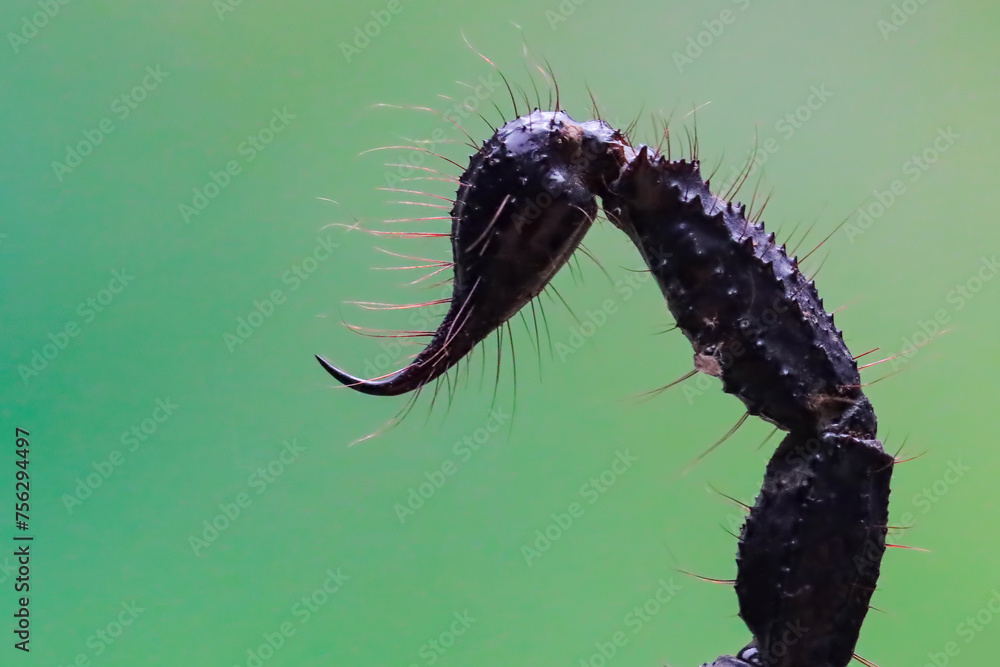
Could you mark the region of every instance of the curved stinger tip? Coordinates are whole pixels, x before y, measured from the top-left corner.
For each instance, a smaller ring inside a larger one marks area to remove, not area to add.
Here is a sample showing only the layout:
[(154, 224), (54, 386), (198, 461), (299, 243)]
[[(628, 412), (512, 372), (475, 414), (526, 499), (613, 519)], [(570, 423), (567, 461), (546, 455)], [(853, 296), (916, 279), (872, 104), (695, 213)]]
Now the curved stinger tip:
[(336, 367), (319, 355), (314, 355), (319, 363), (331, 376), (344, 385), (361, 393), (377, 396), (390, 396), (404, 393), (411, 388), (401, 385), (398, 381), (400, 372), (393, 373), (387, 376), (373, 380), (368, 380), (356, 377)]

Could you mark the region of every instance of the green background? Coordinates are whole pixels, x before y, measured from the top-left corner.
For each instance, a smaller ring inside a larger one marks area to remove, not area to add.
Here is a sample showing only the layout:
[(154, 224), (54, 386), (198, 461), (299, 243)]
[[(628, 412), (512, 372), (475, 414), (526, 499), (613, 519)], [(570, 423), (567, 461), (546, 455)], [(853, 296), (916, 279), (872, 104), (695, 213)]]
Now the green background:
[[(642, 263), (624, 236), (602, 221), (585, 241), (611, 278), (586, 258), (554, 283), (581, 321), (602, 321), (574, 348), (574, 318), (557, 299), (543, 296), (555, 355), (513, 319), (516, 389), (507, 345), (494, 406), (514, 417), (489, 435), (496, 343), (487, 343), (450, 401), (424, 394), (402, 424), (351, 448), (349, 443), (377, 430), (406, 405), (406, 399), (376, 399), (337, 388), (311, 357), (319, 352), (355, 373), (380, 362), (383, 339), (358, 336), (341, 325), (410, 329), (410, 311), (368, 312), (344, 301), (412, 302), (441, 297), (441, 288), (401, 287), (421, 271), (373, 271), (371, 267), (414, 264), (374, 249), (446, 259), (447, 240), (375, 237), (330, 223), (388, 229), (379, 220), (440, 212), (385, 203), (403, 197), (377, 190), (406, 151), (360, 152), (455, 130), (435, 114), (372, 105), (449, 107), (492, 69), (463, 42), (462, 33), (517, 85), (531, 92), (530, 62), (546, 59), (558, 76), (563, 107), (580, 120), (590, 116), (589, 85), (605, 117), (623, 126), (640, 117), (634, 138), (655, 143), (654, 115), (673, 113), (675, 138), (696, 119), (701, 158), (723, 178), (742, 167), (755, 139), (776, 146), (740, 195), (774, 193), (763, 219), (784, 238), (815, 223), (800, 255), (898, 179), (903, 190), (860, 236), (848, 224), (807, 261), (824, 297), (855, 354), (880, 346), (866, 361), (898, 353), (929, 329), (949, 328), (895, 367), (901, 372), (869, 389), (890, 449), (924, 456), (896, 469), (891, 510), (893, 524), (913, 524), (892, 540), (931, 551), (889, 551), (858, 652), (886, 665), (989, 664), (1000, 648), (1000, 626), (988, 604), (1000, 584), (997, 566), (996, 329), (1000, 282), (980, 265), (997, 254), (1000, 235), (991, 204), (998, 177), (996, 8), (982, 3), (788, 2), (338, 3), (242, 1), (223, 13), (209, 0), (156, 3), (69, 2), (23, 33), (43, 3), (8, 0), (0, 10), (0, 245), (3, 457), (0, 468), (2, 664), (179, 665), (253, 665), (249, 654), (287, 622), (294, 631), (264, 665), (601, 665), (598, 646), (623, 631), (626, 640), (607, 664), (692, 666), (741, 647), (748, 638), (731, 588), (689, 578), (680, 569), (723, 579), (735, 577), (735, 537), (743, 514), (708, 486), (752, 503), (775, 440), (758, 449), (770, 428), (755, 419), (695, 467), (687, 464), (740, 418), (742, 405), (712, 382), (693, 380), (648, 402), (634, 398), (687, 372), (692, 350), (680, 332), (655, 335), (672, 323), (657, 289), (648, 281), (627, 298), (620, 286)], [(12, 648), (14, 427), (31, 432), (31, 655)], [(179, 209), (233, 159), (240, 172), (188, 223)], [(402, 523), (394, 507), (449, 461), (456, 471)], [(196, 555), (190, 540), (243, 492), (251, 504)], [(276, 288), (285, 299), (243, 343), (227, 346), (225, 338)], [(583, 513), (529, 564), (521, 551), (576, 501)], [(591, 505), (582, 488), (625, 451), (637, 460)], [(239, 146), (271, 121), (274, 108), (295, 116), (251, 162)], [(105, 119), (114, 129), (68, 174), (53, 167)], [(294, 606), (338, 570), (349, 579), (304, 621)], [(156, 415), (157, 398), (179, 406), (132, 452), (120, 438)], [(282, 277), (316, 250), (321, 238), (340, 246), (296, 287)], [(625, 616), (672, 580), (680, 589), (639, 628)], [(71, 321), (80, 327), (36, 376), (22, 372)], [(120, 101), (157, 65), (165, 75), (124, 118)], [(514, 115), (506, 91), (498, 88), (479, 109), (493, 125)], [(113, 270), (135, 277), (93, 317), (81, 303), (106, 297)], [(97, 639), (132, 601), (144, 611), (110, 643)], [(79, 503), (66, 500), (117, 452), (119, 464)], [(442, 654), (429, 647), (465, 612), (475, 620)], [(469, 148), (451, 142), (433, 147), (462, 164)], [(484, 444), (466, 461), (454, 449), (467, 436)], [(462, 123), (478, 141), (492, 131), (472, 115)], [(273, 463), (292, 439), (303, 449), (288, 465)], [(448, 196), (449, 183), (417, 180), (410, 185)], [(937, 160), (919, 173), (906, 163), (926, 151)], [(446, 232), (445, 222), (429, 221), (394, 227)], [(271, 463), (281, 473), (263, 484), (254, 472)], [(935, 155), (934, 140), (949, 129), (957, 138)], [(417, 346), (381, 359), (397, 368)], [(888, 363), (864, 372), (872, 381), (894, 370)], [(791, 130), (781, 119), (797, 112), (808, 119)], [(344, 55), (366, 26), (375, 36)], [(830, 94), (808, 110), (812, 87)], [(428, 160), (452, 178), (457, 167)], [(979, 614), (979, 629), (958, 625)]]

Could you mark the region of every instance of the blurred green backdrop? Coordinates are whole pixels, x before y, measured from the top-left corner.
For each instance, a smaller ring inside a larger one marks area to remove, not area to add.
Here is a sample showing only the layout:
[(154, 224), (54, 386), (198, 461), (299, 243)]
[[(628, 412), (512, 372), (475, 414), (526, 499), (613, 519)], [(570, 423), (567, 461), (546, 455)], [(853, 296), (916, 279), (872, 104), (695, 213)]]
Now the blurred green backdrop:
[[(724, 182), (743, 166), (756, 137), (761, 162), (741, 196), (773, 192), (764, 221), (794, 243), (814, 224), (800, 254), (852, 217), (804, 266), (818, 275), (820, 289), (855, 354), (880, 346), (867, 360), (907, 352), (905, 359), (866, 371), (869, 380), (902, 371), (869, 390), (890, 448), (924, 456), (896, 470), (891, 512), (894, 524), (913, 525), (892, 539), (930, 552), (890, 550), (858, 651), (883, 665), (985, 665), (1000, 648), (997, 552), (996, 341), (998, 228), (987, 204), (998, 177), (996, 8), (979, 3), (876, 2), (859, 5), (792, 1), (471, 3), (400, 0), (332, 3), (219, 0), (135, 3), (8, 0), (1, 9), (0, 262), (3, 359), (0, 509), (6, 541), (14, 536), (15, 427), (31, 432), (31, 653), (13, 649), (14, 542), (0, 549), (1, 664), (62, 665), (698, 665), (747, 641), (731, 588), (700, 582), (677, 570), (731, 579), (741, 513), (708, 486), (752, 503), (775, 440), (758, 449), (769, 428), (754, 421), (687, 473), (687, 464), (735, 422), (742, 406), (711, 382), (696, 379), (648, 402), (634, 396), (686, 373), (692, 352), (670, 317), (626, 238), (603, 222), (585, 241), (611, 278), (586, 258), (554, 282), (584, 326), (556, 299), (544, 297), (553, 352), (513, 319), (516, 391), (507, 347), (494, 402), (495, 342), (475, 360), (451, 402), (423, 395), (402, 424), (356, 446), (406, 405), (336, 389), (311, 356), (318, 352), (356, 373), (388, 372), (417, 349), (351, 333), (342, 321), (374, 328), (420, 328), (407, 311), (369, 312), (344, 301), (412, 302), (440, 297), (441, 288), (401, 287), (421, 272), (370, 270), (415, 263), (375, 251), (447, 258), (447, 242), (375, 237), (339, 226), (439, 212), (385, 203), (409, 197), (381, 191), (414, 155), (399, 149), (359, 155), (367, 149), (458, 132), (437, 115), (376, 104), (453, 108), (465, 98), (493, 124), (512, 117), (511, 101), (462, 34), (524, 90), (548, 86), (530, 63), (546, 59), (557, 74), (564, 108), (580, 120), (590, 115), (589, 85), (605, 117), (623, 126), (638, 117), (636, 140), (656, 142), (653, 117), (673, 114), (675, 134), (696, 120), (703, 161)], [(477, 140), (491, 132), (477, 115), (458, 113)], [(438, 141), (433, 148), (463, 164), (468, 148)], [(449, 183), (407, 180), (411, 187), (447, 195)], [(421, 163), (455, 177), (456, 167), (430, 159)], [(446, 229), (434, 221), (395, 228)]]

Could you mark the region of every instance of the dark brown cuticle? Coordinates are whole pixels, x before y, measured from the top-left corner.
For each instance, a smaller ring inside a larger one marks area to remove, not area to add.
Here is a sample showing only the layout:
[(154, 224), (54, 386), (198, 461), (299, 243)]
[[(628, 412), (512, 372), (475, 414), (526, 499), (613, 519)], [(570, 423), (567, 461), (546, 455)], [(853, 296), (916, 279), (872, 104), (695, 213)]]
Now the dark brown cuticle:
[(503, 125), (475, 154), (462, 177), (450, 219), (455, 288), (448, 312), (429, 344), (407, 367), (381, 378), (359, 379), (317, 358), (334, 378), (362, 393), (385, 396), (412, 392), (439, 378), (541, 292), (578, 247), (598, 212), (598, 196), (607, 217), (633, 241), (657, 282), (678, 327), (693, 345), (695, 370), (720, 378), (723, 390), (741, 399), (747, 411), (788, 432), (767, 465), (762, 489), (743, 526), (738, 547), (736, 588), (740, 613), (754, 639), (734, 656), (720, 656), (710, 667), (843, 667), (850, 661), (878, 579), (888, 524), (889, 486), (894, 460), (876, 439), (877, 419), (861, 384), (858, 367), (812, 281), (803, 276), (796, 261), (758, 221), (748, 219), (745, 208), (714, 195), (695, 161), (671, 160), (643, 145), (636, 151), (621, 133), (600, 120), (578, 123), (561, 111), (536, 111)]

